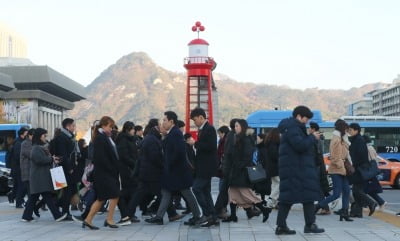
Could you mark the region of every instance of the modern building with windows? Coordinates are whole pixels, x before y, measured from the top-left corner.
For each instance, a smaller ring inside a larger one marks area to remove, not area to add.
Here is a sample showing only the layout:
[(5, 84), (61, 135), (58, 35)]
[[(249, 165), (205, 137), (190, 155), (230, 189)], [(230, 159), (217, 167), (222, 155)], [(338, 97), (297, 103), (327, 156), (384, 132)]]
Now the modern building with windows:
[(398, 75), (396, 79), (393, 80), (393, 84), (391, 87), (384, 89), (376, 91), (372, 96), (372, 114), (374, 115), (389, 116), (400, 116), (400, 75)]
[(372, 96), (370, 91), (369, 93), (365, 94), (362, 100), (357, 101), (349, 105), (348, 108), (347, 114), (351, 116), (368, 116), (372, 115)]

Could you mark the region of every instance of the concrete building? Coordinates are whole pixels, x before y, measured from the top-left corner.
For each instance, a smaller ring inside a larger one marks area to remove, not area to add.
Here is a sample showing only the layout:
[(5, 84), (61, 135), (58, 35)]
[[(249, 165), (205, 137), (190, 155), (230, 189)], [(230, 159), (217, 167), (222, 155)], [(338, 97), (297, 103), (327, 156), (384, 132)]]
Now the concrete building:
[(0, 23), (0, 57), (25, 58), (27, 57), (27, 44), (25, 38), (20, 35), (10, 28), (8, 27), (4, 24)]
[(391, 87), (374, 92), (372, 96), (372, 114), (374, 115), (389, 116), (400, 116), (400, 75), (398, 75), (396, 79), (393, 80), (393, 84)]
[(364, 95), (362, 100), (357, 101), (353, 103), (348, 106), (348, 110), (347, 115), (354, 116), (371, 116), (372, 114), (372, 95), (375, 91), (376, 90), (369, 92)]
[[(4, 64), (4, 60), (8, 63), (12, 62), (21, 63), (21, 59), (13, 60), (0, 58), (0, 100), (2, 119), (12, 123), (25, 123), (30, 124), (34, 127), (41, 127), (47, 129), (50, 137), (52, 137), (54, 129), (61, 126), (62, 120), (66, 117), (65, 112), (74, 108), (74, 102), (84, 99), (84, 87), (76, 82), (53, 69), (47, 66), (26, 65), (16, 66)], [(26, 59), (26, 63), (31, 62)]]

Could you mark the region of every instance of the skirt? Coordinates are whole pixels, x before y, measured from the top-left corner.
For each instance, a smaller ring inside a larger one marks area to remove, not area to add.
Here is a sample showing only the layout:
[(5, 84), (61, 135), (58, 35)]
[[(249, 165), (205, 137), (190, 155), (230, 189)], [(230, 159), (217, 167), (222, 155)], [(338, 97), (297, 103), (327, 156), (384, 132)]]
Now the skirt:
[(231, 203), (237, 204), (239, 206), (244, 208), (248, 208), (253, 206), (253, 204), (259, 203), (262, 201), (255, 193), (252, 189), (248, 188), (230, 187), (228, 190), (229, 199)]

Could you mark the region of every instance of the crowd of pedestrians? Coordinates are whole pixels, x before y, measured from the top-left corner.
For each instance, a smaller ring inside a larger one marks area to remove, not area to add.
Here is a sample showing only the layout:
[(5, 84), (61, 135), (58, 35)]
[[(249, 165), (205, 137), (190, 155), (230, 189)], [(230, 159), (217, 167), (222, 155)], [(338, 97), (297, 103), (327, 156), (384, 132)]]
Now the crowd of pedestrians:
[[(185, 123), (172, 111), (166, 111), (161, 119), (150, 119), (145, 128), (126, 120), (120, 132), (111, 117), (104, 116), (93, 124), (91, 142), (87, 146), (84, 139), (76, 140), (76, 122), (70, 118), (65, 119), (49, 143), (46, 130), (39, 128), (27, 130), (22, 128), (7, 156), (7, 161), (11, 167), (14, 184), (12, 193), (16, 208), (24, 208), (22, 222), (33, 222), (47, 207), (57, 222), (71, 220), (81, 223), (83, 228), (100, 229), (92, 221), (98, 213), (107, 212), (104, 227), (117, 228), (141, 221), (136, 214), (139, 207), (143, 216), (153, 214), (143, 221), (152, 224), (163, 225), (166, 212), (171, 223), (191, 213), (192, 217), (185, 221), (185, 225), (200, 227), (218, 226), (221, 222), (238, 222), (237, 210), (243, 208), (248, 219), (262, 216), (261, 221), (266, 222), (273, 210), (277, 208), (276, 235), (289, 235), (297, 233), (288, 227), (286, 222), (292, 205), (300, 203), (303, 207), (305, 223), (304, 233), (321, 233), (325, 231), (316, 224), (316, 214), (332, 214), (328, 204), (342, 196), (342, 208), (334, 213), (339, 214), (339, 220), (353, 221), (353, 217), (361, 218), (365, 207), (369, 209), (368, 215), (372, 215), (378, 207), (383, 209), (386, 203), (377, 193), (383, 192), (376, 177), (365, 179), (363, 172), (365, 167), (376, 161), (376, 155), (368, 137), (362, 137), (358, 123), (349, 124), (340, 119), (336, 121), (330, 144), (330, 164), (326, 171), (322, 148), (323, 135), (317, 123), (311, 122), (308, 131), (306, 126), (313, 115), (312, 111), (307, 106), (298, 106), (293, 110), (292, 117), (283, 119), (276, 128), (257, 135), (244, 119), (235, 118), (230, 121), (229, 126), (223, 126), (216, 130), (207, 119), (206, 112), (200, 108), (192, 109), (190, 118), (198, 129), (197, 136), (184, 132)], [(50, 169), (61, 165), (68, 186), (54, 192)], [(257, 183), (250, 181), (248, 167), (263, 166), (266, 178)], [(211, 181), (213, 177), (219, 177), (219, 192), (214, 204), (211, 192)], [(117, 206), (120, 214), (119, 222), (114, 220)], [(71, 215), (70, 210), (81, 210), (81, 215)], [(332, 178), (333, 186), (329, 187), (327, 174)], [(176, 210), (184, 210), (181, 214)]]

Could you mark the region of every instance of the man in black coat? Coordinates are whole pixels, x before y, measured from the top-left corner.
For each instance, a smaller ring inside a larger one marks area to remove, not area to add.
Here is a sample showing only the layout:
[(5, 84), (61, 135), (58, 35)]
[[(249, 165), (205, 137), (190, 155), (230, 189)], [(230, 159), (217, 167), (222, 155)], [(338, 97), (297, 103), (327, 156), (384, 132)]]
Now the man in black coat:
[(349, 148), (350, 156), (354, 167), (356, 172), (351, 176), (350, 175), (350, 180), (353, 185), (352, 189), (355, 202), (352, 206), (350, 216), (358, 217), (362, 217), (362, 207), (368, 206), (370, 210), (369, 215), (370, 217), (375, 211), (377, 205), (364, 191), (364, 187), (366, 183), (366, 180), (363, 180), (360, 173), (360, 167), (369, 165), (368, 151), (367, 146), (363, 138), (360, 134), (361, 128), (358, 123), (351, 123), (349, 126), (349, 131), (351, 144)]
[(76, 184), (81, 180), (76, 180), (73, 174), (75, 166), (76, 167), (80, 152), (76, 139), (74, 134), (76, 129), (76, 125), (74, 120), (70, 118), (67, 118), (62, 121), (62, 126), (60, 134), (54, 138), (53, 143), (53, 148), (54, 152), (52, 154), (60, 158), (61, 165), (63, 168), (67, 183), (67, 187), (63, 189), (63, 194), (61, 200), (62, 210), (63, 214), (68, 212), (68, 220), (72, 220), (69, 210), (71, 198), (77, 192), (77, 188)]
[(302, 203), (305, 220), (306, 224), (304, 228), (304, 233), (321, 233), (325, 230), (319, 227), (315, 224), (314, 201), (319, 200), (320, 196), (320, 191), (319, 180), (316, 169), (315, 160), (314, 145), (315, 141), (319, 139), (320, 134), (316, 132), (308, 136), (305, 124), (314, 116), (309, 108), (305, 106), (298, 106), (293, 111), (291, 118), (283, 119), (279, 124), (278, 128), (281, 134), (281, 140), (279, 150), (279, 170), (280, 184), (279, 209), (277, 219), (277, 227), (275, 234), (279, 235), (286, 234), (295, 234), (297, 231), (291, 230), (287, 227), (286, 220), (291, 207), (294, 203)]
[(25, 192), (24, 191), (24, 186), (22, 182), (21, 176), (20, 161), (21, 145), (25, 138), (28, 132), (27, 128), (22, 127), (18, 132), (18, 137), (15, 141), (12, 148), (10, 157), (11, 159), (11, 174), (13, 181), (13, 195), (15, 195), (16, 208), (23, 208)]
[[(329, 191), (329, 183), (327, 178), (327, 174), (326, 167), (324, 162), (323, 153), (323, 141), (324, 137), (320, 130), (318, 123), (314, 122), (310, 122), (309, 134), (314, 134), (312, 133), (317, 132), (321, 133), (320, 139), (315, 141), (314, 145), (315, 157), (317, 172), (319, 175), (320, 184), (321, 196), (321, 200), (330, 195)], [(328, 205), (321, 207), (322, 210), (320, 214), (330, 214), (330, 209)]]
[(195, 225), (199, 223), (200, 217), (200, 211), (195, 198), (190, 189), (192, 182), (192, 175), (186, 155), (185, 145), (183, 137), (183, 134), (176, 125), (178, 119), (176, 113), (168, 111), (164, 113), (163, 123), (162, 121), (163, 128), (168, 132), (163, 142), (163, 172), (161, 182), (161, 191), (162, 199), (156, 215), (152, 218), (144, 220), (147, 222), (154, 224), (163, 224), (163, 217), (168, 208), (171, 204), (172, 196), (172, 192), (180, 192), (188, 203), (193, 214), (193, 218), (189, 220), (186, 224)]
[(191, 111), (190, 117), (199, 129), (198, 134), (198, 139), (195, 143), (194, 146), (196, 150), (195, 167), (195, 179), (193, 185), (193, 191), (201, 208), (202, 208), (203, 216), (207, 217), (207, 223), (203, 226), (208, 227), (214, 225), (219, 225), (211, 193), (211, 178), (216, 175), (217, 169), (217, 136), (215, 128), (208, 123), (205, 111), (201, 108), (196, 108)]

